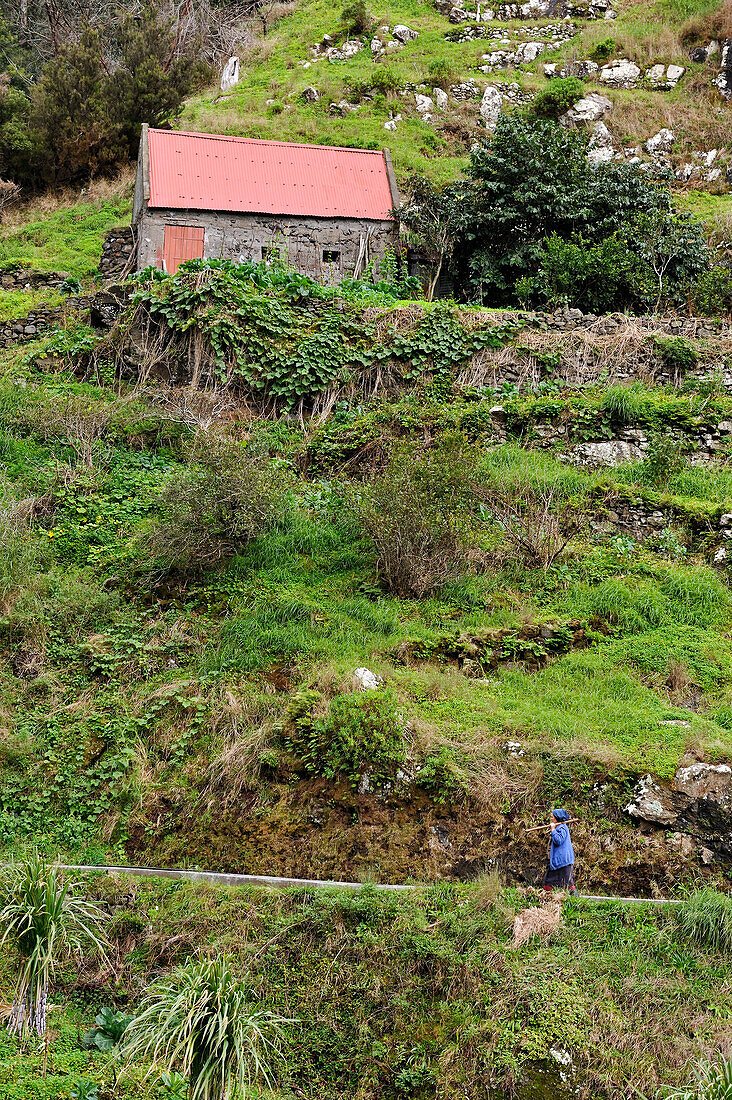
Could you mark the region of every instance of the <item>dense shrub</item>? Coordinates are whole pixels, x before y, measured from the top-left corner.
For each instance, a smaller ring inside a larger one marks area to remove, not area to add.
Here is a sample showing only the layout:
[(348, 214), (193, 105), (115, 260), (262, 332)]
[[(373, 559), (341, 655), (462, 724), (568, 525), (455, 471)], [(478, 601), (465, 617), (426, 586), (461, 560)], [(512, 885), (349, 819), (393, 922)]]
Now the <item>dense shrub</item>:
[(719, 264), (700, 274), (691, 289), (691, 301), (696, 313), (706, 316), (727, 315), (732, 312), (732, 266)]
[(177, 112), (187, 94), (210, 74), (210, 67), (199, 59), (198, 47), (192, 41), (187, 50), (181, 49), (178, 26), (168, 10), (151, 0), (135, 15), (122, 13), (104, 37), (88, 24), (78, 38), (63, 42), (43, 67), (37, 84), (27, 92), (25, 84), (16, 88), (6, 82), (0, 90), (0, 174), (32, 188), (41, 183), (58, 183), (102, 171), (136, 153), (141, 122), (158, 124)]
[[(527, 277), (539, 276), (535, 286), (551, 299), (565, 297), (569, 304), (583, 308), (617, 306), (658, 306), (661, 302), (678, 303), (687, 301), (689, 285), (709, 267), (709, 254), (700, 227), (689, 218), (674, 213), (669, 190), (628, 164), (590, 165), (587, 160), (587, 134), (562, 128), (554, 121), (528, 118), (518, 113), (499, 117), (492, 140), (473, 148), (469, 173), (474, 183), (462, 188), (454, 250), (454, 268), (465, 295), (491, 301), (513, 301), (517, 283), (525, 294)], [(563, 273), (563, 265), (569, 266), (571, 277)]]
[(545, 241), (539, 270), (534, 282), (535, 291), (551, 306), (581, 301), (583, 308), (596, 314), (621, 308), (633, 294), (637, 279), (638, 263), (622, 238), (615, 234), (595, 244), (590, 244), (581, 237), (566, 239), (553, 232)]
[(581, 80), (575, 77), (559, 78), (551, 80), (547, 88), (537, 94), (532, 101), (530, 110), (538, 119), (556, 119), (570, 108), (576, 102), (581, 99), (584, 93), (584, 87)]
[(341, 21), (344, 32), (349, 35), (367, 36), (371, 34), (375, 26), (375, 21), (368, 11), (365, 0), (352, 0), (341, 12)]
[(294, 698), (289, 710), (285, 738), (286, 745), (308, 772), (331, 778), (344, 775), (355, 783), (366, 769), (371, 784), (378, 785), (394, 776), (395, 770), (405, 757), (403, 721), (399, 716), (394, 696), (387, 690), (359, 692), (336, 695), (324, 716), (314, 717), (313, 710), (320, 701), (316, 692), (302, 692)]
[(245, 446), (225, 439), (203, 435), (191, 444), (187, 452), (188, 468), (185, 474), (170, 480), (161, 493), (162, 518), (144, 537), (143, 548), (147, 555), (167, 568), (192, 569), (210, 566), (232, 556), (276, 523), (285, 514), (288, 480), (282, 469)]
[(459, 439), (449, 439), (430, 452), (422, 453), (413, 446), (396, 447), (386, 469), (360, 488), (352, 498), (359, 521), (374, 550), (379, 578), (390, 592), (403, 597), (421, 597), (433, 593), (466, 570), (469, 561), (470, 533), (467, 514), (474, 499), (469, 487), (475, 464), (468, 449)]

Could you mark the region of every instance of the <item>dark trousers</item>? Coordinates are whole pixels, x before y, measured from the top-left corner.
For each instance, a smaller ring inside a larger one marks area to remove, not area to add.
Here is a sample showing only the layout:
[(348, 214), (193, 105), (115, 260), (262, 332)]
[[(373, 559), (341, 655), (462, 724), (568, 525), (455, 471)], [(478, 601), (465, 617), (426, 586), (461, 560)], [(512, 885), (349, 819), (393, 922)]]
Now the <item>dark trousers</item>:
[(560, 868), (554, 869), (547, 862), (547, 868), (542, 885), (546, 889), (550, 889), (554, 888), (571, 890), (575, 888), (574, 875), (574, 864), (570, 864)]

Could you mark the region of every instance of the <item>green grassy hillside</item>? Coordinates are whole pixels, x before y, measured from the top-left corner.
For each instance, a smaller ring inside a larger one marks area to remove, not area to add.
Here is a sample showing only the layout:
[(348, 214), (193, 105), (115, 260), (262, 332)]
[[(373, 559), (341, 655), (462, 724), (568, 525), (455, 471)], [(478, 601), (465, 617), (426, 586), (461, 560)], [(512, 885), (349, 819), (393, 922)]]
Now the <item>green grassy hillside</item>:
[[(487, 83), (516, 81), (524, 91), (537, 91), (547, 86), (542, 66), (549, 62), (592, 57), (627, 57), (645, 68), (656, 63), (684, 65), (688, 71), (673, 91), (658, 91), (643, 87), (610, 91), (614, 106), (606, 121), (621, 147), (640, 144), (665, 125), (674, 128), (677, 152), (730, 147), (730, 108), (711, 87), (714, 69), (689, 62), (687, 39), (702, 41), (706, 25), (719, 7), (715, 0), (684, 3), (668, 0), (639, 4), (620, 2), (615, 21), (574, 19), (576, 33), (569, 43), (541, 55), (536, 62), (483, 75), (481, 55), (498, 47), (486, 39), (460, 43), (445, 38), (457, 29), (426, 0), (406, 0), (368, 9), (376, 28), (406, 24), (420, 36), (374, 61), (368, 47), (369, 35), (362, 36), (366, 48), (346, 61), (313, 60), (309, 49), (326, 35), (343, 38), (341, 12), (321, 0), (303, 0), (242, 55), (242, 80), (229, 96), (213, 92), (191, 99), (178, 123), (180, 127), (270, 139), (391, 149), (399, 178), (417, 170), (443, 183), (462, 172), (471, 141), (482, 132), (477, 100), (458, 103), (452, 97), (443, 115), (435, 110), (431, 123), (421, 121), (414, 100), (414, 86), (424, 84), (428, 95), (435, 84), (446, 87), (473, 79), (482, 91)], [(530, 39), (554, 19), (483, 24), (517, 42)], [(345, 100), (358, 107), (357, 111), (331, 114), (331, 105)], [(321, 96), (315, 104), (304, 103), (302, 93), (307, 86), (315, 86)], [(384, 131), (384, 122), (399, 113), (403, 116), (395, 131)], [(587, 89), (603, 91), (602, 86), (589, 81)]]

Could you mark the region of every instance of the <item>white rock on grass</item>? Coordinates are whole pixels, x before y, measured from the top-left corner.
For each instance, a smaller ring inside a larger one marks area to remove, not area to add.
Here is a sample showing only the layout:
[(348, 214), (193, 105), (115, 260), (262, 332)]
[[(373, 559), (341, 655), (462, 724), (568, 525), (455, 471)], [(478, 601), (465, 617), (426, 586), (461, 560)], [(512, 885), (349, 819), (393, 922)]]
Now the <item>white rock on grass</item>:
[(356, 668), (353, 673), (352, 684), (354, 690), (369, 691), (377, 690), (383, 683), (383, 679), (367, 668)]
[(394, 27), (392, 33), (393, 37), (403, 44), (416, 39), (419, 37), (418, 32), (405, 25), (399, 24)]
[(238, 56), (231, 56), (227, 62), (223, 70), (220, 83), (221, 92), (226, 93), (230, 91), (239, 83), (240, 75), (240, 62)]
[(629, 88), (634, 87), (640, 75), (641, 71), (639, 67), (628, 59), (615, 59), (610, 65), (606, 65), (601, 69), (599, 79), (603, 83), (623, 88)]
[(585, 127), (600, 121), (608, 111), (612, 109), (612, 100), (598, 93), (590, 93), (575, 103), (560, 119), (563, 125), (576, 128)]
[(446, 109), (448, 104), (448, 94), (441, 88), (435, 87), (432, 91), (435, 104), (438, 110), (442, 111)]
[(567, 456), (572, 463), (576, 465), (595, 467), (614, 467), (630, 462), (638, 461), (644, 457), (640, 446), (624, 440), (607, 441), (591, 442), (579, 444), (572, 449)]
[(487, 128), (494, 128), (501, 111), (502, 103), (502, 95), (498, 88), (493, 85), (488, 85), (484, 91), (479, 110), (480, 115), (483, 119)]
[(588, 161), (592, 164), (606, 163), (613, 159), (615, 154), (613, 146), (613, 139), (611, 134), (604, 122), (598, 121), (594, 125), (591, 139), (589, 143), (587, 157)]
[(671, 151), (675, 136), (673, 131), (668, 128), (662, 128), (659, 132), (646, 141), (644, 147), (647, 153), (652, 156), (663, 155), (668, 155)]
[(434, 102), (429, 96), (415, 92), (415, 98), (416, 108), (419, 114), (424, 115), (434, 111)]

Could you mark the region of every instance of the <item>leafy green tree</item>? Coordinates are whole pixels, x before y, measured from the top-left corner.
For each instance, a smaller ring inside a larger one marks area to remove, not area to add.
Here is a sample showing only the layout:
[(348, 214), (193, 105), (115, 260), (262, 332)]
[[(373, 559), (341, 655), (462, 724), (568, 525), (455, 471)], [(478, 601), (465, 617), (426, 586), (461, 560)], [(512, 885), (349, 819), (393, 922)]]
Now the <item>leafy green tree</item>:
[[(474, 183), (462, 196), (455, 250), (455, 266), (462, 278), (462, 289), (467, 296), (511, 301), (517, 282), (534, 277), (544, 264), (547, 286), (557, 277), (558, 240), (575, 242), (573, 264), (582, 271), (585, 289), (593, 266), (611, 275), (613, 304), (624, 306), (666, 300), (680, 301), (690, 280), (708, 267), (708, 254), (699, 225), (674, 213), (668, 187), (654, 181), (629, 164), (591, 166), (586, 159), (587, 135), (564, 129), (555, 122), (516, 115), (499, 117), (492, 142), (485, 142), (473, 152), (469, 173)], [(620, 248), (606, 243), (612, 237), (622, 241), (633, 261), (619, 266)], [(570, 301), (586, 309), (589, 304), (581, 287), (573, 288)]]
[(259, 1080), (270, 1086), (275, 1059), (279, 1056), (282, 1026), (290, 1021), (256, 1005), (250, 990), (233, 976), (225, 958), (211, 960), (190, 959), (169, 978), (153, 986), (143, 995), (140, 1012), (128, 1027), (123, 1041), (123, 1054), (129, 1060), (149, 1060), (157, 1067), (164, 1066), (169, 1075), (175, 1068), (189, 1079), (189, 1100), (230, 1100), (235, 1096), (243, 1096), (247, 1087)]
[(9, 1030), (21, 1039), (34, 1033), (47, 1041), (47, 1014), (50, 983), (61, 961), (79, 951), (91, 947), (102, 948), (100, 929), (102, 914), (98, 908), (83, 898), (77, 885), (69, 882), (63, 882), (58, 868), (46, 862), (35, 852), (26, 859), (13, 863), (6, 872), (0, 888), (0, 928), (2, 932), (0, 948), (12, 943), (18, 953), (19, 965), (15, 991), (8, 1021)]
[(120, 21), (116, 35), (118, 65), (105, 86), (108, 115), (130, 156), (136, 156), (141, 123), (147, 122), (155, 126), (178, 112), (186, 95), (210, 76), (210, 66), (177, 49), (176, 32), (169, 19), (164, 18), (159, 8), (150, 3), (141, 13), (127, 13)]
[(587, 137), (582, 133), (564, 129), (549, 121), (500, 115), (491, 143), (484, 142), (472, 152), (469, 174), (474, 183), (464, 192), (458, 240), (455, 251), (458, 272), (467, 278), (466, 291), (482, 298), (486, 295), (508, 297), (517, 279), (537, 270), (543, 251), (543, 239), (554, 231), (565, 238), (583, 230), (588, 224), (588, 180), (590, 170), (586, 160)]
[(428, 264), (429, 276), (426, 291), (427, 300), (431, 301), (440, 275), (452, 256), (459, 229), (460, 185), (438, 189), (429, 179), (415, 174), (408, 180), (405, 190), (408, 197), (399, 212), (401, 223), (408, 231), (412, 246), (420, 250)]

